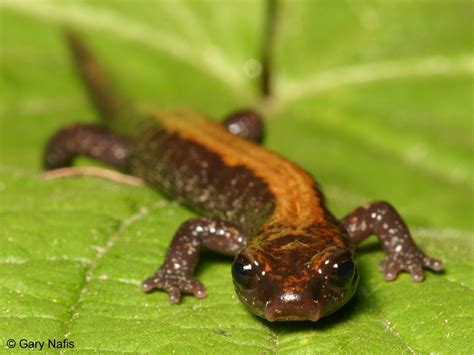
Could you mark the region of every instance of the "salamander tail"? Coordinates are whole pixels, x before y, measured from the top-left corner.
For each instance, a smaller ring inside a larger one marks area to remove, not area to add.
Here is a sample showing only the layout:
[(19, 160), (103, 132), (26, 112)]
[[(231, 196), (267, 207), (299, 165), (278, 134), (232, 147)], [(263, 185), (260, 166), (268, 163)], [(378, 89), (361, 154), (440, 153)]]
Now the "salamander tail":
[(77, 35), (72, 30), (65, 28), (64, 34), (81, 78), (86, 88), (92, 102), (101, 117), (109, 127), (120, 133), (130, 133), (130, 126), (133, 125), (137, 118), (137, 114), (135, 108), (116, 92), (112, 88), (108, 79), (104, 71), (90, 50)]

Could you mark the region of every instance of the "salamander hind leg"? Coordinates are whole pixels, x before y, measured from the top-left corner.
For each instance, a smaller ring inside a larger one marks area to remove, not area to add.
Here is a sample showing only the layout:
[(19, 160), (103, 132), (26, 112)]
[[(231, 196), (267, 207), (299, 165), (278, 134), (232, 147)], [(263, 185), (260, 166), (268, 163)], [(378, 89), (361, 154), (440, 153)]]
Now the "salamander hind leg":
[(238, 136), (245, 139), (252, 141), (256, 143), (261, 143), (263, 139), (264, 127), (263, 120), (260, 114), (253, 110), (249, 109), (235, 112), (227, 116), (223, 122), (223, 125), (227, 128), (230, 133)]
[(239, 228), (228, 222), (214, 220), (203, 218), (191, 219), (183, 223), (175, 234), (166, 254), (164, 262), (153, 275), (142, 282), (142, 289), (147, 292), (157, 289), (161, 289), (167, 292), (169, 296), (169, 301), (174, 304), (179, 303), (182, 293), (188, 293), (193, 295), (198, 298), (203, 298), (207, 295), (203, 285), (192, 275), (197, 264), (201, 247), (205, 247), (218, 252), (230, 255), (235, 255), (239, 250), (245, 246), (247, 240), (246, 236)]
[(125, 138), (113, 133), (106, 128), (101, 126), (88, 124), (75, 124), (61, 129), (50, 138), (46, 146), (44, 156), (44, 168), (47, 170), (70, 166), (75, 158), (80, 155), (87, 156), (117, 167), (124, 169), (128, 167), (131, 143)]
[(402, 218), (394, 208), (389, 203), (382, 201), (378, 201), (358, 208), (350, 213), (341, 220), (351, 239), (357, 244), (373, 233), (377, 236), (380, 243), (387, 256), (380, 264), (380, 268), (383, 273), (386, 280), (395, 280), (401, 271), (406, 271), (410, 272), (414, 281), (422, 281), (424, 277), (423, 269), (426, 268), (436, 271), (442, 270), (443, 266), (442, 262), (426, 255), (415, 243), (407, 227)]

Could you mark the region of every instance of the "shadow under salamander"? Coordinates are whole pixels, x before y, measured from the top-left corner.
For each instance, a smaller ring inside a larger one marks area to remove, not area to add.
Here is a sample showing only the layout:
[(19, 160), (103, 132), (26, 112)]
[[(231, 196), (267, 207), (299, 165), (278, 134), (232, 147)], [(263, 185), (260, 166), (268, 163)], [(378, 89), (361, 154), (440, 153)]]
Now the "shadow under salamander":
[(355, 312), (357, 312), (358, 292), (356, 293), (349, 302), (334, 313), (328, 316), (322, 318), (316, 322), (306, 321), (275, 322), (270, 322), (260, 317), (254, 316), (258, 320), (273, 331), (277, 333), (288, 333), (301, 332), (306, 330), (325, 331), (339, 324), (346, 322), (352, 318)]

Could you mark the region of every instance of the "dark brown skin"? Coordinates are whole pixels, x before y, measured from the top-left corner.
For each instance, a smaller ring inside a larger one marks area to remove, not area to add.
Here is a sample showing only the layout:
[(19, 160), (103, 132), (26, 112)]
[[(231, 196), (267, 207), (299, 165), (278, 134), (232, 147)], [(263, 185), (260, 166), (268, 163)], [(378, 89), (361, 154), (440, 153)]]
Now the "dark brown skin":
[[(376, 234), (387, 256), (380, 266), (387, 280), (395, 279), (400, 271), (409, 271), (415, 281), (422, 281), (424, 267), (438, 272), (442, 267), (441, 262), (425, 255), (415, 244), (403, 220), (392, 206), (385, 202), (375, 202), (355, 210), (339, 221), (327, 210), (322, 194), (314, 180), (307, 172), (275, 153), (269, 151), (257, 144), (263, 137), (263, 125), (260, 116), (252, 110), (239, 111), (226, 118), (223, 124), (215, 123), (194, 112), (179, 110), (170, 112), (155, 112), (137, 126), (133, 135), (127, 137), (116, 134), (107, 128), (88, 125), (76, 125), (62, 129), (50, 139), (45, 151), (45, 169), (51, 169), (70, 165), (76, 155), (87, 155), (128, 171), (141, 178), (170, 198), (177, 200), (206, 216), (184, 222), (174, 236), (163, 263), (154, 274), (141, 283), (145, 293), (160, 288), (168, 292), (170, 303), (179, 303), (182, 293), (190, 293), (199, 298), (207, 296), (204, 287), (193, 275), (202, 247), (226, 254), (235, 256), (232, 273), (237, 295), (251, 312), (270, 321), (305, 320), (315, 321), (335, 311), (346, 303), (355, 292), (359, 277), (354, 257), (356, 244), (372, 234)], [(69, 35), (78, 65), (98, 67), (85, 47), (74, 37)], [(127, 111), (107, 94), (105, 96), (116, 106), (94, 101), (109, 121)], [(92, 98), (103, 95), (104, 82), (102, 73), (98, 84), (93, 76), (85, 76), (83, 67), (81, 71)]]

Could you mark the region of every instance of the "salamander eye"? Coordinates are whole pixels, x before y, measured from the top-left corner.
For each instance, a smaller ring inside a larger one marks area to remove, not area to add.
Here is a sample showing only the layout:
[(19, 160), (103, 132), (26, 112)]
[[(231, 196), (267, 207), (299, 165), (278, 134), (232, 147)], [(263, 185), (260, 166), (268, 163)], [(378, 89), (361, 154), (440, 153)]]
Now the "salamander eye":
[(338, 265), (337, 271), (338, 273), (339, 279), (345, 283), (351, 281), (354, 275), (355, 270), (355, 266), (353, 261), (349, 259), (344, 261)]
[(232, 267), (232, 276), (235, 283), (241, 287), (245, 289), (250, 289), (256, 276), (255, 264), (254, 266), (249, 259), (244, 256), (239, 256), (235, 261)]
[(349, 286), (354, 279), (356, 271), (356, 267), (352, 259), (348, 258), (343, 259), (338, 261), (333, 264), (332, 275), (332, 279), (335, 285), (342, 288)]

